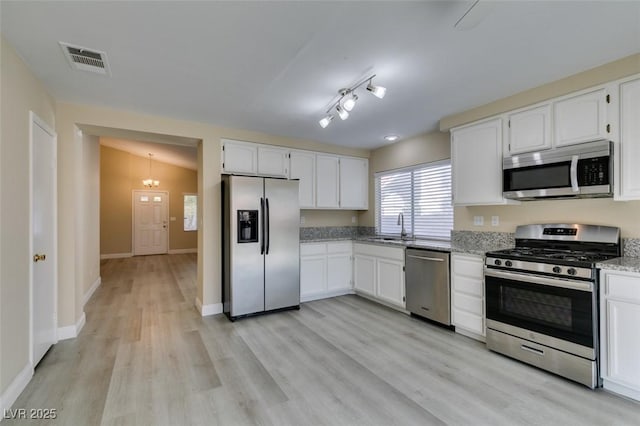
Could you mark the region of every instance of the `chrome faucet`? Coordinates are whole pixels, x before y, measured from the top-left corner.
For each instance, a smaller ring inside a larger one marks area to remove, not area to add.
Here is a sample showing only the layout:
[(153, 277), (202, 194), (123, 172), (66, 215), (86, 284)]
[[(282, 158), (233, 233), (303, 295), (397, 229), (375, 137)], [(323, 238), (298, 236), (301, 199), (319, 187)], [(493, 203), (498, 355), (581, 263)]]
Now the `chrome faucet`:
[(408, 237), (408, 235), (405, 229), (404, 224), (404, 219), (403, 212), (400, 212), (398, 216), (398, 218), (397, 225), (401, 225), (401, 230), (400, 237), (402, 240), (406, 240)]

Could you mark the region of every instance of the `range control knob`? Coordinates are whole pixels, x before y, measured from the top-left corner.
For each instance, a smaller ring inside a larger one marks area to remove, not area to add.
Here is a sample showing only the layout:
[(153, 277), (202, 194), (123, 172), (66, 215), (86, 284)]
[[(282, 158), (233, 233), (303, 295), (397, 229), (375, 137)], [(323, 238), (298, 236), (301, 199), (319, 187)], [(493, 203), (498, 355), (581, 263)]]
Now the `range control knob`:
[(577, 270), (574, 268), (569, 268), (567, 271), (568, 274), (571, 275), (575, 275), (577, 274)]
[(500, 266), (502, 264), (501, 260), (497, 259), (494, 262), (494, 263), (496, 266)]
[(552, 271), (555, 273), (561, 273), (562, 271), (562, 269), (560, 267), (556, 266), (554, 267), (553, 267)]
[(510, 261), (508, 259), (505, 263), (505, 266), (510, 267), (514, 264)]

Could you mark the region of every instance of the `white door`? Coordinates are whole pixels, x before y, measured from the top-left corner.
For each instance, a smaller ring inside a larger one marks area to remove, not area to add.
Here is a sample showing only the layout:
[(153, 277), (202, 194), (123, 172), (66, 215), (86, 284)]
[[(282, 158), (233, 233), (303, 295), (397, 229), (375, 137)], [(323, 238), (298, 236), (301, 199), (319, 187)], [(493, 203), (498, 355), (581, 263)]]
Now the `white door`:
[(299, 200), (300, 208), (315, 208), (315, 154), (307, 151), (291, 151), (290, 156), (290, 179), (299, 179)]
[(57, 342), (57, 259), (56, 250), (57, 244), (56, 193), (57, 189), (56, 168), (56, 148), (57, 142), (55, 133), (42, 121), (35, 114), (31, 113), (31, 177), (31, 244), (33, 259), (31, 271), (31, 315), (32, 365), (35, 367), (50, 347)]
[(403, 262), (385, 259), (377, 259), (376, 263), (377, 293), (378, 297), (388, 302), (404, 307), (405, 305), (405, 292), (404, 277)]
[(257, 146), (252, 143), (227, 140), (222, 140), (222, 167), (223, 173), (236, 173), (248, 175), (255, 175), (257, 172)]
[(376, 274), (375, 258), (356, 254), (354, 257), (354, 286), (356, 290), (375, 296), (376, 292), (376, 288), (375, 284)]
[(561, 146), (600, 139), (608, 139), (607, 124), (606, 92), (604, 88), (598, 90), (559, 101), (554, 104), (554, 112), (555, 146)]
[(133, 205), (134, 209), (133, 216), (134, 227), (133, 236), (134, 255), (166, 254), (168, 251), (168, 193), (164, 191), (153, 191), (135, 190), (133, 194)]
[(551, 148), (550, 108), (550, 104), (541, 106), (509, 115), (509, 153), (512, 154), (537, 151)]
[(289, 178), (289, 149), (267, 146), (258, 146), (258, 154), (257, 171), (258, 175)]

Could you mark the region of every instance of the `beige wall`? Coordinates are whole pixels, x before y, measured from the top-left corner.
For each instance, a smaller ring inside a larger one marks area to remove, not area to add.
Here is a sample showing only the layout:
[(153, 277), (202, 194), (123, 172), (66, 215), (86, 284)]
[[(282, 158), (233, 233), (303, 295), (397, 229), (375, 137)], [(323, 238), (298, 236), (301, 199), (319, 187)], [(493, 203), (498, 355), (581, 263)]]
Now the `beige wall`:
[(374, 176), (376, 172), (386, 171), (450, 158), (450, 142), (449, 133), (437, 132), (438, 131), (424, 134), (386, 146), (380, 148), (373, 151), (370, 156), (369, 167), (370, 172), (369, 183), (369, 210), (360, 213), (359, 218), (359, 224), (362, 226), (375, 226), (375, 189)]
[[(519, 205), (505, 206), (456, 207), (454, 212), (455, 218), (454, 230), (498, 231), (513, 232), (518, 224), (559, 222), (587, 223), (616, 226), (620, 227), (623, 237), (640, 238), (640, 201), (624, 202), (617, 202), (611, 199), (569, 200), (535, 201), (524, 202)], [(442, 119), (440, 123), (441, 129), (446, 129), (555, 97), (638, 73), (640, 73), (640, 53), (632, 56), (508, 97), (477, 108)], [(485, 227), (473, 226), (473, 216), (484, 216)], [(489, 226), (493, 215), (499, 216), (501, 222), (498, 227)]]
[(54, 100), (8, 44), (0, 37), (0, 190), (0, 231), (1, 235), (0, 250), (0, 391), (2, 394), (16, 377), (29, 364), (29, 272), (31, 264), (31, 255), (29, 247), (29, 223), (30, 219), (29, 196), (29, 111), (33, 111), (53, 129), (56, 124), (56, 118)]
[(83, 198), (81, 222), (81, 228), (85, 237), (82, 240), (83, 248), (82, 252), (86, 254), (86, 262), (82, 263), (82, 296), (84, 301), (87, 292), (100, 276), (100, 263), (99, 259), (100, 249), (100, 148), (99, 139), (94, 136), (82, 134), (82, 164), (84, 177), (83, 182)]
[[(132, 253), (132, 190), (143, 189), (142, 180), (148, 177), (150, 159), (133, 155), (127, 152), (102, 145), (100, 149), (100, 177), (101, 181), (100, 224), (100, 254)], [(177, 219), (169, 222), (169, 249), (197, 249), (197, 232), (183, 230), (183, 194), (197, 193), (197, 171), (153, 160), (153, 178), (160, 181), (159, 187), (155, 189), (169, 192), (169, 216)]]

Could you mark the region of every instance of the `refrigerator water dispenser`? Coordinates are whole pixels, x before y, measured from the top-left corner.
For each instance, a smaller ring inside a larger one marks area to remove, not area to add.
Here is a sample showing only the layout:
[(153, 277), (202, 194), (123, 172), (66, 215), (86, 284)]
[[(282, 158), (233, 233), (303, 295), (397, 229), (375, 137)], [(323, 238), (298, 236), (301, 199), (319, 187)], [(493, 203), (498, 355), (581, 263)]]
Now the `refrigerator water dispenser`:
[(238, 231), (237, 240), (238, 243), (247, 243), (258, 242), (258, 210), (237, 210), (237, 233)]

